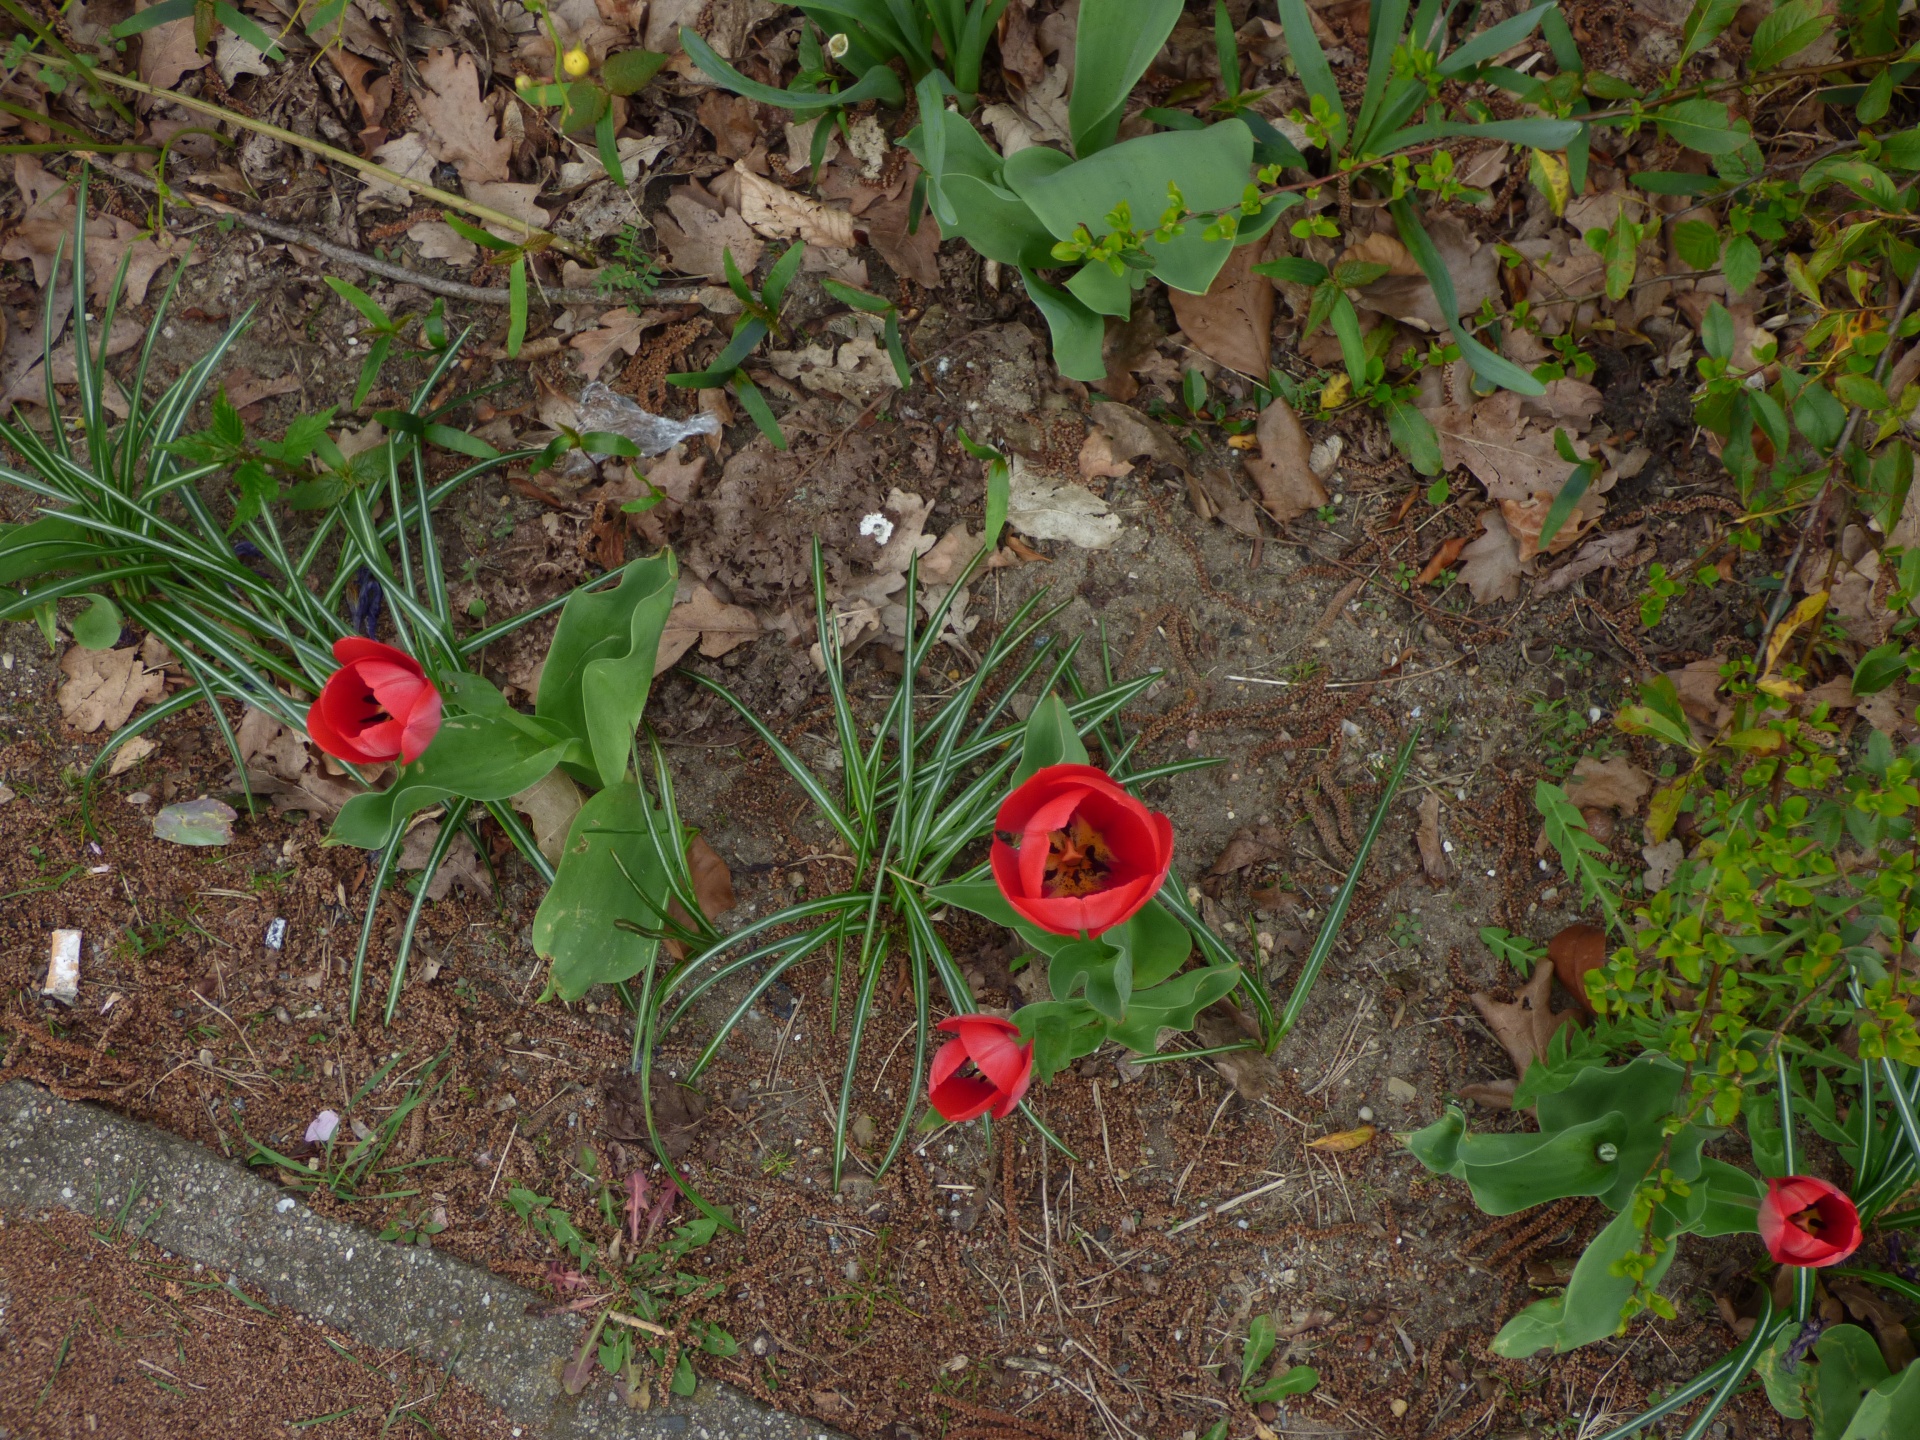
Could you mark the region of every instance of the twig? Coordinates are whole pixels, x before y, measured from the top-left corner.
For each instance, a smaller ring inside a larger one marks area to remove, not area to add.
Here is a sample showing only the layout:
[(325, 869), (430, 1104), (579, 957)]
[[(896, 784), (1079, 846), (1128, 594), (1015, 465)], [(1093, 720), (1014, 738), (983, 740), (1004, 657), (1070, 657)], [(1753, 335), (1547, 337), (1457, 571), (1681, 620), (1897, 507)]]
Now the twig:
[[(1793, 582), (1807, 550), (1810, 536), (1826, 529), (1826, 510), (1852, 437), (1864, 412), (1860, 406), (1851, 409), (1842, 433), (1831, 454), (1828, 471), (1782, 575), (1780, 590), (1769, 612), (1766, 624), (1754, 653), (1763, 663), (1773, 634), (1784, 616), (1791, 601)], [(1916, 268), (1888, 325), (1886, 335), (1896, 336), (1920, 288), (1920, 268)], [(1891, 344), (1882, 352), (1873, 374), (1876, 382), (1884, 379), (1894, 348)]]
[[(101, 68), (87, 67), (84, 73), (93, 79), (247, 129), (410, 191), (443, 206), (468, 213), (478, 220), (520, 232), (524, 243), (541, 242), (591, 264), (599, 257), (590, 249), (497, 210), (437, 188), (320, 141), (235, 112), (200, 98), (160, 88)], [(42, 63), (69, 70), (81, 67), (45, 58)]]
[[(232, 220), (243, 227), (284, 243), (301, 245), (343, 265), (350, 265), (394, 281), (411, 284), (431, 293), (469, 302), (504, 306), (510, 303), (509, 288), (478, 286), (436, 277), (336, 244), (309, 230), (232, 209), (216, 209), (171, 191), (166, 204)], [(584, 287), (541, 287), (538, 292), (553, 304), (612, 303), (611, 297), (596, 289)], [(109, 177), (150, 195), (159, 195), (159, 185), (148, 177), (112, 165), (97, 167)], [(665, 304), (685, 303), (696, 296), (693, 286), (654, 291), (647, 299)]]

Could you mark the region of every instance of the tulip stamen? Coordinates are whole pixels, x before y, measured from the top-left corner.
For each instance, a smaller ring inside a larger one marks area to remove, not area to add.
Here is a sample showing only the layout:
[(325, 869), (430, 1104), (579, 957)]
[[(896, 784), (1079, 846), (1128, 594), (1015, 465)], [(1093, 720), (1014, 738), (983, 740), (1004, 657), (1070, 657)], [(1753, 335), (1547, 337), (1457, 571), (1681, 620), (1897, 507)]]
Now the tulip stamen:
[(1049, 897), (1079, 896), (1097, 893), (1108, 888), (1112, 855), (1103, 836), (1082, 817), (1075, 815), (1067, 827), (1050, 833), (1045, 892)]

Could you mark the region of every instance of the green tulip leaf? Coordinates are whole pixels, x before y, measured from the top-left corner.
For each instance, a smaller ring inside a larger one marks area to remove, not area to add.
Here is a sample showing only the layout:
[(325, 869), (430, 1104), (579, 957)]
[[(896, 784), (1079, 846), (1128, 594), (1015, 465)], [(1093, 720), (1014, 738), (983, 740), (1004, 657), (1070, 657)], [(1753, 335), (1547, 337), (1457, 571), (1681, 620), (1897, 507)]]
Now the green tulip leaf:
[(119, 639), (123, 625), (122, 615), (117, 605), (105, 595), (92, 594), (85, 597), (89, 602), (87, 608), (73, 620), (72, 631), (74, 641), (84, 649), (99, 651), (112, 649)]
[(1238, 965), (1215, 965), (1185, 972), (1159, 985), (1133, 992), (1124, 1021), (1110, 1026), (1107, 1037), (1140, 1054), (1154, 1051), (1161, 1029), (1190, 1030), (1199, 1011), (1228, 995), (1238, 984), (1242, 975)]
[(576, 593), (566, 601), (540, 677), (535, 713), (588, 743), (592, 767), (580, 766), (575, 778), (604, 787), (616, 785), (627, 773), (633, 741), (648, 695), (662, 630), (674, 599), (678, 567), (670, 550), (627, 564), (614, 588)]
[(1131, 955), (1101, 939), (1075, 940), (1059, 949), (1052, 956), (1048, 971), (1049, 986), (1054, 1000), (1065, 1001), (1084, 988), (1086, 1002), (1109, 1021), (1120, 1021), (1125, 1015), (1133, 987)]
[[(570, 827), (555, 878), (533, 920), (532, 941), (536, 954), (551, 964), (551, 990), (565, 1001), (579, 1000), (593, 985), (622, 982), (640, 973), (657, 952), (658, 940), (615, 925), (621, 919), (648, 929), (660, 928), (668, 886), (661, 857), (649, 834), (645, 810), (653, 808), (635, 783), (624, 781), (599, 791), (584, 804)], [(652, 818), (657, 834), (668, 834), (666, 817), (655, 810)]]
[(1011, 778), (1011, 786), (1017, 788), (1040, 770), (1058, 764), (1088, 764), (1088, 753), (1066, 706), (1057, 695), (1050, 694), (1033, 707), (1025, 730), (1021, 764)]
[(1035, 1082), (1045, 1084), (1074, 1060), (1093, 1052), (1107, 1037), (1108, 1022), (1083, 999), (1041, 1002), (1023, 1007), (1011, 1017), (1022, 1037), (1033, 1045), (1033, 1074)]

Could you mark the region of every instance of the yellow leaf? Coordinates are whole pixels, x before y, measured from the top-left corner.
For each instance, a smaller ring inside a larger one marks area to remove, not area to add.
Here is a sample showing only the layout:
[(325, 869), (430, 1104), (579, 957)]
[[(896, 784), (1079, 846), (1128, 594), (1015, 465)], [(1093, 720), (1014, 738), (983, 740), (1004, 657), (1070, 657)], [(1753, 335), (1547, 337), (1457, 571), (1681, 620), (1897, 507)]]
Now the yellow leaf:
[(1321, 1137), (1308, 1143), (1307, 1148), (1335, 1152), (1347, 1152), (1360, 1148), (1372, 1140), (1376, 1134), (1376, 1128), (1371, 1125), (1363, 1125), (1358, 1128)]
[(1725, 737), (1725, 743), (1734, 748), (1759, 753), (1770, 753), (1780, 748), (1784, 741), (1784, 736), (1776, 729), (1758, 728), (1733, 732)]
[(1646, 832), (1653, 843), (1658, 844), (1666, 839), (1676, 823), (1687, 786), (1685, 777), (1657, 790), (1651, 798)]
[(1531, 152), (1529, 168), (1529, 180), (1549, 201), (1553, 214), (1557, 217), (1563, 215), (1570, 195), (1570, 178), (1567, 162), (1563, 156), (1534, 148)]
[[(1782, 652), (1795, 633), (1822, 613), (1829, 598), (1829, 591), (1821, 590), (1808, 595), (1799, 602), (1769, 639), (1762, 675), (1771, 676)], [(1770, 688), (1763, 679), (1759, 686), (1768, 693), (1778, 695), (1799, 693), (1797, 686), (1784, 690)]]
[(1792, 287), (1824, 313), (1826, 307), (1821, 298), (1817, 282), (1809, 275), (1803, 263), (1796, 254), (1787, 254), (1783, 260), (1783, 267)]
[(1323, 410), (1333, 410), (1345, 403), (1349, 397), (1350, 377), (1343, 372), (1332, 377), (1324, 386), (1320, 395), (1320, 404)]
[(1756, 688), (1769, 695), (1782, 699), (1803, 693), (1802, 687), (1782, 677), (1768, 676), (1756, 682)]

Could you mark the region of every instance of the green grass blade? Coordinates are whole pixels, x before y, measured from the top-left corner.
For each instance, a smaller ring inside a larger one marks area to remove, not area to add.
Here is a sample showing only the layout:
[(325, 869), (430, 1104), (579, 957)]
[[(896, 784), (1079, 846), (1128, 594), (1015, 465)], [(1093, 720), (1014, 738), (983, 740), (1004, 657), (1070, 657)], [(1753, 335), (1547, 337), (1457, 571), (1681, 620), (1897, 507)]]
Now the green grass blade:
[(405, 838), (397, 834), (384, 850), (374, 874), (350, 975), (349, 1004), (349, 1027), (357, 1022), (357, 1013), (363, 986), (365, 967), (381, 896), (387, 887)]
[(426, 861), (398, 946), (382, 1020), (383, 1026), (391, 1026), (396, 1013), (407, 970), (413, 941), (420, 916), (427, 902), (429, 888), (460, 830), (460, 824), (470, 803), (463, 797), (452, 803), (440, 823), (441, 827)]
[(774, 752), (783, 767), (814, 803), (847, 845), (850, 852), (858, 853), (859, 839), (856, 830), (817, 778), (750, 708), (746, 706), (724, 686), (702, 675), (694, 674), (689, 678), (723, 697)]

